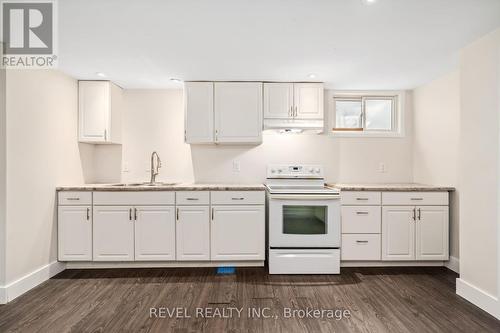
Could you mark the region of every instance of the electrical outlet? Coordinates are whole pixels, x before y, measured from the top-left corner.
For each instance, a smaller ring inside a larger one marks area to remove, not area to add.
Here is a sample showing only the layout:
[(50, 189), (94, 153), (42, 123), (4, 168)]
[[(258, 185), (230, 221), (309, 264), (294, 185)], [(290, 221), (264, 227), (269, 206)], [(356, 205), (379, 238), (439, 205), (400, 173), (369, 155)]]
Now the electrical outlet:
[(240, 162), (238, 161), (233, 161), (233, 168), (232, 166), (233, 172), (240, 172), (241, 168), (240, 166)]
[(129, 165), (126, 161), (123, 165), (123, 172), (126, 173), (130, 172)]
[(383, 173), (387, 172), (386, 171), (386, 167), (385, 163), (381, 162), (380, 161), (378, 168), (378, 172)]

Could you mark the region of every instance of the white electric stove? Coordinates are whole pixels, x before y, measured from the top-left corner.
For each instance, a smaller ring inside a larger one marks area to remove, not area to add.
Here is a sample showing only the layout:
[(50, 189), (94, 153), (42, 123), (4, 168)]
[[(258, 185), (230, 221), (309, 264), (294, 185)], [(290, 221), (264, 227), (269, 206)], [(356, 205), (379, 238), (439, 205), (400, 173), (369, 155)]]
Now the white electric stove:
[(269, 242), (268, 254), (270, 274), (338, 274), (340, 270), (340, 190), (325, 186), (323, 167), (318, 165), (295, 165), (272, 165), (268, 166), (266, 183), (268, 203), (268, 220)]

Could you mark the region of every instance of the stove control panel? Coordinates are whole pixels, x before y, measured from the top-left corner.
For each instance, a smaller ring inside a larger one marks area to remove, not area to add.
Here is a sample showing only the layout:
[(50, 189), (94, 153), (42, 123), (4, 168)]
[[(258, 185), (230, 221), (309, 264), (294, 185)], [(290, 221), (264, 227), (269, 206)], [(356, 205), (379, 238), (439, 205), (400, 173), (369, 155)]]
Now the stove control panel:
[(267, 168), (267, 178), (324, 178), (323, 167), (320, 165), (312, 165), (295, 164), (291, 165), (269, 165)]

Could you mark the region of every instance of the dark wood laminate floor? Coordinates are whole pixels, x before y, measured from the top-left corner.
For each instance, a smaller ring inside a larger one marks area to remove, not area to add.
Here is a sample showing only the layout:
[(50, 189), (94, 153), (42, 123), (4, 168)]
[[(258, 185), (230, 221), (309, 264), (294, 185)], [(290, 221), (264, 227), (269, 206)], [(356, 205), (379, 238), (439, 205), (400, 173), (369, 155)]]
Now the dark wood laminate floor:
[[(0, 332), (225, 332), (478, 332), (500, 332), (500, 322), (455, 294), (455, 274), (444, 268), (342, 268), (342, 275), (320, 276), (269, 276), (264, 268), (240, 268), (235, 275), (219, 276), (213, 268), (178, 269), (67, 270), (10, 303), (0, 306)], [(326, 311), (321, 319), (286, 318), (284, 309), (308, 309), (324, 310), (349, 310), (351, 317), (339, 320), (327, 317), (333, 313)], [(191, 318), (150, 318), (150, 307), (186, 308)], [(196, 308), (225, 309), (228, 315), (230, 308), (243, 308), (240, 318), (234, 309), (232, 318), (196, 318)], [(248, 308), (263, 309), (265, 315), (272, 314), (271, 318), (257, 318), (248, 316)]]

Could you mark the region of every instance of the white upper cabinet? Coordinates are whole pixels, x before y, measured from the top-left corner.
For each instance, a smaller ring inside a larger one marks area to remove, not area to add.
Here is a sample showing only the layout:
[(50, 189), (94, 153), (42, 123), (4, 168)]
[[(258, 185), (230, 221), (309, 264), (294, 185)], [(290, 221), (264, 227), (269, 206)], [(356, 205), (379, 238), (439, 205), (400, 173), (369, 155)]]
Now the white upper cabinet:
[(214, 90), (214, 86), (213, 82), (186, 82), (184, 88), (185, 118), (185, 143), (214, 143), (214, 106), (213, 102)]
[(295, 119), (300, 120), (313, 119), (322, 120), (324, 113), (324, 102), (323, 98), (324, 94), (322, 83), (264, 83), (264, 119)]
[(293, 117), (293, 103), (294, 83), (264, 83), (264, 118), (281, 119), (285, 119)]
[(79, 81), (79, 142), (102, 144), (113, 143), (117, 144), (121, 143), (121, 114), (123, 105), (122, 100), (122, 89), (108, 81)]
[(294, 83), (294, 117), (297, 119), (323, 119), (324, 109), (324, 98), (323, 83)]
[(215, 82), (215, 98), (214, 102), (215, 114), (215, 142), (220, 143), (258, 143), (262, 142), (262, 83), (248, 82)]

